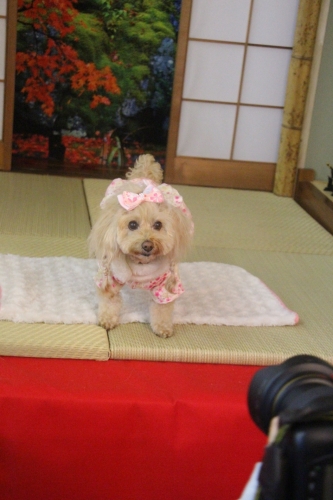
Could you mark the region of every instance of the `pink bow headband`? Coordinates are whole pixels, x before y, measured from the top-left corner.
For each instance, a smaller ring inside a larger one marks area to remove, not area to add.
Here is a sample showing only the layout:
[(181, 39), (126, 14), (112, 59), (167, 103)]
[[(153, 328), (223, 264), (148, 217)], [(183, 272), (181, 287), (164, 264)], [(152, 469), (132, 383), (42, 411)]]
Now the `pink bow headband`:
[(125, 191), (117, 196), (120, 205), (125, 209), (129, 211), (135, 208), (143, 202), (163, 203), (164, 197), (159, 189), (155, 187), (150, 185), (145, 188), (143, 192), (138, 194), (131, 192)]
[[(131, 182), (147, 187), (139, 194), (127, 191), (123, 191), (122, 193), (117, 195), (118, 202), (122, 207), (128, 211), (132, 210), (143, 202), (161, 203), (164, 201), (182, 210), (187, 216), (191, 218), (191, 213), (183, 201), (183, 199), (176, 189), (167, 184), (158, 185), (149, 179), (138, 179), (131, 179)], [(104, 197), (100, 205), (103, 210), (108, 199), (116, 195), (116, 191), (119, 191), (119, 188), (129, 183), (129, 181), (118, 178), (113, 180), (107, 189)]]

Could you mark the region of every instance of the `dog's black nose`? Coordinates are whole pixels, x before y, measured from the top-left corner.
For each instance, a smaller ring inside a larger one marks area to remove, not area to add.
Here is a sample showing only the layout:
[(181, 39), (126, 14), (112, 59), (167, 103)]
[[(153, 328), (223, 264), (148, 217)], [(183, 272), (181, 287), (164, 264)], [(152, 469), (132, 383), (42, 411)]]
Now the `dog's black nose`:
[(143, 242), (141, 246), (144, 251), (148, 253), (150, 253), (153, 249), (154, 245), (153, 244), (150, 240), (147, 240)]

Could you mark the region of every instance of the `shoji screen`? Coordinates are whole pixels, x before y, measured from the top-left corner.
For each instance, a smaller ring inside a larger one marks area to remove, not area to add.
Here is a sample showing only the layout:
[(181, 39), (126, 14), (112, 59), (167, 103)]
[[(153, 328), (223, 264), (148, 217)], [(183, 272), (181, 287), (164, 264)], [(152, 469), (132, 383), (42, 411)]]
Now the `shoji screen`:
[(275, 166), (277, 160), (285, 94), (299, 0), (183, 0), (182, 14), (170, 128), (166, 175), (169, 182), (271, 190), (273, 185)]

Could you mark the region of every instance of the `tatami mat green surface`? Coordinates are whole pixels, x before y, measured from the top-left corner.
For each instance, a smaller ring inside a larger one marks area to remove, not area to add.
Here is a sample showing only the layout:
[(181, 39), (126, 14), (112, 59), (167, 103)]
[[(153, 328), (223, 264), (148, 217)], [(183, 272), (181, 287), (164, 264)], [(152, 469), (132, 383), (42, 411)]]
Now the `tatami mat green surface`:
[[(169, 361), (262, 364), (278, 363), (294, 354), (308, 352), (333, 362), (333, 337), (331, 296), (333, 259), (333, 237), (304, 212), (292, 199), (277, 197), (271, 193), (177, 186), (192, 212), (196, 228), (194, 244), (187, 260), (222, 262), (237, 265), (262, 279), (288, 306), (300, 315), (300, 324), (290, 327), (223, 327), (188, 325), (176, 325), (174, 337), (161, 340), (151, 332), (149, 325), (137, 324), (120, 325), (108, 335), (101, 327), (88, 325), (29, 325), (0, 322), (0, 355), (101, 359), (140, 359)], [(95, 221), (99, 210), (99, 204), (110, 181), (94, 179), (81, 180), (54, 177), (6, 173), (0, 173), (0, 252), (39, 257), (65, 255), (86, 258), (88, 253), (86, 241), (90, 228), (90, 221)]]
[(109, 343), (105, 330), (97, 326), (89, 325), (60, 325), (38, 324), (30, 324), (14, 323), (2, 321), (0, 324), (0, 354), (5, 355), (29, 357), (57, 358), (93, 359), (95, 360), (104, 361), (109, 359)]
[(262, 279), (284, 302), (289, 307), (300, 315), (299, 325), (280, 327), (223, 327), (191, 325), (175, 325), (175, 336), (165, 341), (154, 336), (147, 325), (124, 325), (109, 333), (111, 357), (126, 359), (144, 359), (169, 361), (176, 360), (191, 362), (207, 362), (263, 365), (280, 362), (291, 355), (303, 353), (311, 353), (333, 362), (333, 331), (331, 317), (331, 293), (332, 287), (331, 272), (333, 257), (267, 252), (261, 252), (238, 250), (213, 252), (210, 256), (208, 250), (205, 248), (198, 251), (196, 260), (209, 260), (238, 265)]
[(54, 176), (0, 172), (0, 226), (1, 234), (6, 234), (36, 236), (44, 236), (64, 238), (86, 238), (90, 230), (90, 224), (82, 182), (80, 179), (63, 178)]
[(84, 179), (83, 184), (86, 195), (87, 204), (90, 216), (91, 221), (92, 225), (96, 220), (100, 211), (100, 203), (104, 196), (105, 192), (111, 181), (110, 180), (96, 179)]
[[(87, 257), (87, 239), (90, 229), (90, 222), (82, 182), (78, 179), (0, 172), (0, 252), (32, 257), (61, 256)], [(105, 330), (97, 326), (85, 325), (53, 325), (0, 322), (0, 355), (43, 357), (53, 357), (106, 360), (109, 356), (109, 343)]]
[(87, 258), (88, 256), (87, 238), (64, 238), (45, 236), (11, 235), (1, 234), (0, 232), (0, 252), (6, 254), (13, 254), (31, 257), (66, 256), (80, 258)]
[(238, 248), (250, 250), (319, 254), (324, 255), (333, 255), (333, 237), (317, 223), (291, 198), (279, 197), (272, 193), (240, 190), (179, 186), (179, 191), (183, 196), (192, 212), (193, 218), (198, 224), (199, 228), (195, 235), (194, 244), (206, 246), (212, 248)]
[[(279, 197), (272, 193), (251, 191), (184, 186), (176, 186), (192, 213), (195, 226), (194, 246), (205, 246), (211, 248), (233, 248), (282, 252), (304, 253), (324, 255), (333, 255), (333, 240), (331, 235), (317, 223), (291, 198)], [(85, 179), (84, 184), (88, 205), (92, 221), (96, 220), (99, 210), (99, 204), (110, 181), (93, 179)]]

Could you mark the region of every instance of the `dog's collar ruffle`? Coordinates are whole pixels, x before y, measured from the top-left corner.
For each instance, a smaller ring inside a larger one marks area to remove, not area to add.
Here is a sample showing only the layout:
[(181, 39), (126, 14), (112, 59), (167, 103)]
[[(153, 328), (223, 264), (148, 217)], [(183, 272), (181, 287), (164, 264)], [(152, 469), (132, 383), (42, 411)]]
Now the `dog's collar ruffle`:
[[(119, 178), (115, 178), (108, 187), (100, 206), (103, 210), (106, 206), (108, 200), (114, 196), (117, 196), (118, 201), (123, 208), (129, 211), (132, 210), (142, 202), (148, 202), (161, 203), (165, 201), (175, 207), (179, 208), (187, 216), (192, 219), (191, 214), (178, 191), (171, 186), (165, 183), (158, 185), (150, 179), (142, 178), (131, 179), (130, 181)], [(143, 190), (140, 194), (124, 190), (121, 193), (121, 188), (126, 186), (130, 182), (142, 186)]]

